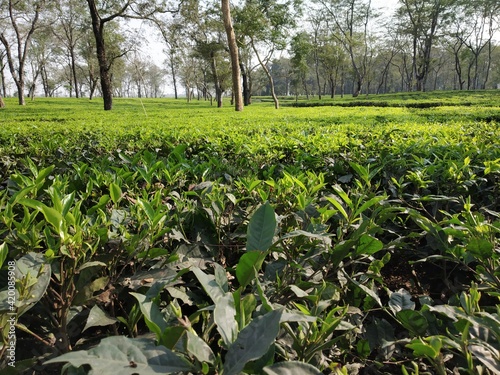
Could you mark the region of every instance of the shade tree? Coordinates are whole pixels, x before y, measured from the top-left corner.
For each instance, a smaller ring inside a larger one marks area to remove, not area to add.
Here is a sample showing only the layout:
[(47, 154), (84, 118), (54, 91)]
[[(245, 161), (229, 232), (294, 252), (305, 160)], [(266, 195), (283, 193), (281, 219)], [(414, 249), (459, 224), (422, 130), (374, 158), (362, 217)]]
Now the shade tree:
[(296, 25), (297, 21), (301, 15), (302, 7), (302, 2), (298, 0), (246, 0), (235, 12), (236, 31), (240, 44), (249, 46), (254, 53), (255, 57), (268, 78), (270, 91), (276, 109), (279, 108), (279, 101), (275, 92), (274, 81), (268, 65), (272, 60), (275, 52), (285, 50), (287, 45), (290, 32)]
[(30, 47), (28, 55), (28, 60), (30, 65), (31, 79), (27, 81), (28, 95), (32, 100), (34, 98), (37, 82), (41, 80), (43, 92), (46, 97), (52, 97), (55, 92), (62, 84), (63, 80), (60, 79), (61, 73), (63, 66), (61, 59), (64, 55), (62, 46), (52, 32), (50, 27), (44, 25), (33, 36), (30, 43)]
[(86, 23), (88, 19), (88, 11), (85, 3), (79, 0), (56, 0), (54, 3), (54, 9), (56, 16), (55, 23), (51, 29), (54, 34), (66, 49), (65, 54), (68, 61), (67, 63), (71, 74), (71, 80), (69, 83), (69, 94), (71, 98), (73, 91), (77, 99), (81, 96), (78, 70), (78, 45), (89, 31), (88, 27)]
[(146, 19), (157, 13), (166, 12), (178, 12), (179, 8), (172, 4), (162, 1), (130, 0), (105, 0), (101, 1), (93, 0), (87, 0), (89, 10), (92, 24), (92, 29), (95, 37), (97, 58), (99, 64), (101, 89), (104, 101), (104, 110), (112, 110), (112, 95), (111, 65), (112, 59), (108, 56), (105, 35), (105, 28), (107, 24), (119, 18), (132, 19)]
[(411, 44), (411, 50), (412, 56), (410, 78), (411, 84), (410, 88), (419, 91), (424, 91), (427, 79), (429, 74), (432, 61), (432, 51), (440, 32), (453, 18), (456, 2), (458, 0), (399, 0), (399, 6), (396, 13), (399, 28), (398, 29), (399, 34), (407, 36)]
[(234, 103), (236, 111), (243, 111), (243, 105), (242, 90), (240, 76), (241, 74), (240, 70), (239, 55), (235, 32), (234, 31), (229, 0), (221, 0), (221, 6), (224, 26), (226, 33), (231, 61), (231, 66), (233, 89)]
[(492, 62), (493, 41), (495, 34), (499, 31), (500, 11), (500, 2), (491, 0), (474, 0), (470, 1), (459, 1), (457, 8), (459, 16), (455, 20), (454, 24), (456, 31), (454, 35), (455, 43), (460, 46), (464, 47), (465, 52), (461, 55), (467, 59), (467, 89), (476, 89), (485, 88), (489, 78), (490, 69)]
[(40, 16), (46, 5), (44, 0), (21, 0), (17, 1), (9, 0), (0, 2), (0, 13), (5, 16), (0, 19), (0, 28), (3, 29), (0, 33), (0, 41), (5, 49), (8, 67), (17, 89), (18, 100), (20, 105), (25, 105), (26, 67), (31, 38), (39, 26), (40, 22)]
[(296, 34), (292, 39), (290, 45), (290, 54), (291, 56), (290, 61), (294, 71), (295, 78), (293, 82), (296, 96), (298, 95), (299, 86), (301, 85), (308, 100), (309, 97), (309, 92), (307, 84), (309, 73), (309, 68), (311, 64), (311, 52), (313, 49), (312, 41), (309, 34), (303, 31)]
[(354, 97), (358, 96), (361, 92), (364, 86), (369, 67), (371, 48), (371, 32), (370, 24), (378, 16), (374, 11), (369, 0), (314, 0), (320, 7), (321, 11), (327, 16), (332, 29), (332, 34), (344, 48), (350, 60), (354, 83), (353, 94)]

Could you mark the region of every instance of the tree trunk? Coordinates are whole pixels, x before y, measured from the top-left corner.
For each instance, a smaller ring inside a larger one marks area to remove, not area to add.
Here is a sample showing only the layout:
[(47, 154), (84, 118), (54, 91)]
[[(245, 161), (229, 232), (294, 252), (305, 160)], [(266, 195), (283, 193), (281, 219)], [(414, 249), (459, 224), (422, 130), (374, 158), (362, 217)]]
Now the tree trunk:
[(341, 98), (344, 98), (345, 90), (345, 73), (342, 67), (341, 76), (341, 84), (340, 82), (341, 88)]
[(99, 63), (101, 88), (104, 102), (104, 110), (111, 110), (113, 102), (112, 89), (112, 84), (110, 76), (110, 67), (106, 55), (106, 50), (104, 38), (104, 24), (100, 17), (94, 0), (87, 0), (89, 6), (92, 22), (93, 31), (96, 41), (97, 58)]
[(322, 98), (322, 91), (320, 77), (320, 62), (318, 50), (318, 32), (316, 28), (314, 36), (314, 42), (315, 46), (314, 55), (315, 66), (316, 80), (318, 88), (318, 99), (321, 100)]
[(219, 78), (217, 71), (216, 57), (214, 52), (211, 52), (211, 62), (212, 76), (214, 84), (216, 95), (217, 107), (220, 108), (223, 106), (222, 97), (223, 92), (221, 86)]
[(2, 83), (2, 87), (1, 88), (2, 90), (0, 96), (4, 96), (5, 97), (7, 93), (6, 89), (5, 76), (4, 70), (5, 66), (3, 60), (3, 56), (0, 56), (0, 79)]
[(248, 75), (243, 62), (242, 61), (241, 57), (239, 58), (240, 64), (240, 69), (242, 76), (242, 84), (243, 98), (243, 102), (244, 106), (247, 106), (251, 104), (250, 99), (250, 91), (248, 79)]
[(424, 92), (425, 90), (425, 86), (426, 82), (427, 74), (424, 76), (417, 76), (416, 83), (416, 91), (420, 92)]
[(307, 80), (306, 82), (305, 75), (302, 79), (302, 81), (304, 89), (306, 95), (306, 99), (309, 100), (309, 93), (307, 85)]
[(76, 60), (74, 48), (75, 47), (71, 46), (70, 51), (71, 64), (72, 78), (73, 78), (75, 94), (76, 98), (80, 98), (80, 94), (78, 84), (77, 72), (76, 65)]
[(279, 109), (279, 102), (275, 92), (274, 82), (272, 76), (267, 67), (263, 62), (256, 48), (253, 40), (251, 40), (251, 45), (258, 60), (265, 73), (268, 78), (270, 86), (271, 95), (273, 99), (275, 107), (275, 109)]
[(492, 50), (493, 50), (491, 38), (488, 43), (488, 57), (485, 70), (485, 74), (483, 84), (483, 89), (486, 89), (489, 77), (492, 59)]
[(355, 85), (352, 96), (354, 97), (358, 97), (361, 93), (363, 85), (363, 81), (359, 78), (358, 78), (355, 83)]
[(455, 71), (457, 77), (459, 90), (463, 90), (465, 81), (462, 76), (462, 68), (459, 55), (460, 50), (462, 46), (462, 43), (454, 52)]
[(177, 99), (178, 99), (177, 80), (176, 74), (175, 71), (175, 65), (172, 57), (171, 59), (171, 64), (170, 62), (171, 67), (171, 71), (173, 83), (174, 91), (174, 98)]
[(351, 63), (353, 68), (354, 74), (354, 78), (356, 86), (354, 87), (353, 88), (353, 92), (352, 96), (354, 97), (358, 97), (361, 93), (363, 87), (363, 83), (365, 74), (360, 71), (354, 57), (354, 52), (352, 51), (352, 47), (349, 48), (351, 59)]
[(5, 104), (1, 95), (0, 96), (0, 108), (4, 108), (5, 106)]
[[(45, 97), (49, 97), (50, 93), (50, 89), (48, 81), (49, 81), (45, 65), (39, 69), (41, 70), (40, 72), (42, 83), (43, 88)], [(71, 79), (70, 81), (70, 86), (69, 90), (70, 96), (70, 98), (72, 94), (72, 90)]]
[(98, 78), (95, 77), (92, 68), (90, 68), (89, 71), (89, 78), (90, 82), (89, 93), (89, 100), (92, 100), (97, 86)]
[(18, 101), (19, 105), (25, 106), (25, 95), (24, 97), (25, 83), (23, 82), (17, 82), (16, 85), (18, 92), (17, 91)]
[(334, 99), (335, 95), (335, 83), (333, 78), (330, 74), (329, 80), (330, 88), (330, 98), (333, 99)]
[(227, 36), (231, 59), (232, 77), (235, 111), (242, 111), (243, 109), (242, 89), (241, 85), (239, 57), (235, 34), (231, 19), (229, 0), (221, 0), (224, 24)]
[(316, 66), (316, 79), (318, 87), (318, 99), (321, 100), (322, 98), (322, 93), (320, 77), (319, 70), (319, 63), (317, 63)]

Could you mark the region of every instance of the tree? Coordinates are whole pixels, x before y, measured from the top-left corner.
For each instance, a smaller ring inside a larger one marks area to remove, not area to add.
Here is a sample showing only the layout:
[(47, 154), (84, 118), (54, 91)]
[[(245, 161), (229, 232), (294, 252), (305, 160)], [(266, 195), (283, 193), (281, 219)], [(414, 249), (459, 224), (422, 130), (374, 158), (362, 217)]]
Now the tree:
[(453, 14), (453, 6), (457, 0), (399, 0), (401, 4), (397, 12), (397, 19), (400, 20), (400, 33), (407, 35), (411, 38), (412, 52), (412, 68), (411, 72), (412, 88), (414, 81), (414, 86), (417, 91), (424, 91), (426, 82), (430, 71), (432, 48), (435, 42), (439, 28), (444, 26), (450, 19)]
[(319, 16), (311, 15), (309, 20), (313, 28), (313, 36), (311, 45), (312, 49), (313, 59), (315, 71), (316, 81), (318, 88), (318, 97), (320, 101), (322, 98), (322, 92), (320, 74), (320, 52), (323, 47), (322, 43), (324, 38), (323, 37), (321, 28), (323, 23), (323, 17)]
[(180, 56), (183, 50), (185, 50), (189, 47), (183, 42), (184, 36), (183, 23), (176, 20), (162, 19), (155, 16), (150, 19), (159, 30), (163, 40), (167, 48), (166, 50), (167, 58), (166, 63), (169, 67), (170, 73), (172, 80), (174, 92), (174, 98), (178, 100), (178, 89), (177, 85), (178, 75), (178, 70), (182, 60)]
[[(339, 79), (343, 82), (344, 71), (347, 64), (347, 56), (343, 47), (339, 44), (338, 39), (330, 35), (325, 35), (323, 42), (322, 47), (318, 52), (318, 59), (328, 82), (330, 95), (332, 99), (335, 97)], [(341, 84), (342, 88), (342, 94), (343, 92), (343, 84)]]
[(87, 0), (88, 5), (92, 22), (92, 28), (96, 42), (97, 59), (99, 64), (101, 88), (104, 101), (104, 110), (111, 110), (113, 98), (112, 82), (110, 72), (112, 62), (107, 54), (107, 48), (105, 40), (105, 25), (118, 18), (125, 18), (148, 19), (157, 12), (174, 12), (179, 10), (168, 10), (163, 7), (165, 2), (160, 0), (158, 5), (156, 1), (137, 0), (115, 1), (104, 2), (100, 10), (96, 0)]
[(95, 37), (96, 45), (97, 58), (99, 65), (101, 87), (104, 103), (104, 110), (112, 110), (113, 99), (112, 84), (110, 73), (111, 64), (107, 55), (104, 32), (105, 25), (116, 18), (124, 15), (130, 5), (128, 1), (120, 8), (106, 17), (101, 17), (100, 13), (95, 0), (87, 0), (92, 21), (92, 29)]
[(6, 66), (5, 63), (4, 59), (6, 58), (6, 53), (3, 49), (1, 52), (0, 50), (0, 79), (2, 84), (1, 87), (1, 93), (0, 95), (5, 97), (7, 95), (6, 82), (5, 73), (4, 71)]
[(369, 24), (375, 16), (371, 7), (371, 1), (359, 0), (317, 0), (322, 7), (324, 14), (328, 16), (332, 23), (335, 31), (332, 35), (337, 38), (344, 48), (350, 59), (354, 78), (355, 86), (353, 89), (353, 96), (356, 97), (360, 94), (363, 88), (368, 70), (370, 54), (370, 31)]
[[(273, 77), (268, 67), (269, 62), (272, 61), (273, 55), (276, 50), (281, 50), (285, 49), (290, 32), (295, 26), (301, 11), (301, 1), (297, 0), (246, 0), (242, 8), (238, 9), (235, 17), (238, 34), (242, 44), (249, 44), (268, 79), (272, 98), (276, 109), (279, 109), (279, 101), (275, 92)], [(259, 48), (259, 44), (266, 48), (265, 55), (261, 55)]]
[[(474, 89), (485, 88), (489, 77), (489, 72), (491, 64), (492, 41), (499, 26), (495, 19), (500, 9), (500, 3), (495, 0), (473, 0), (463, 2), (460, 7), (462, 16), (456, 21), (458, 30), (455, 35), (458, 40), (457, 44), (465, 46), (468, 51), (469, 56), (467, 88)], [(481, 60), (484, 60), (484, 68), (481, 72)], [(481, 57), (486, 54), (483, 58)]]
[(455, 90), (458, 86), (459, 91), (464, 89), (465, 80), (463, 77), (463, 68), (462, 63), (464, 52), (466, 53), (464, 46), (464, 34), (466, 33), (461, 26), (461, 22), (456, 22), (454, 31), (451, 31), (450, 35), (446, 38), (445, 43), (446, 48), (453, 56), (454, 65), (454, 69), (456, 77), (454, 87)]
[(61, 54), (61, 45), (54, 36), (49, 26), (40, 29), (32, 36), (28, 58), (31, 65), (32, 79), (28, 86), (28, 96), (33, 99), (37, 82), (39, 77), (41, 78), (43, 90), (46, 97), (52, 96), (54, 92), (61, 83), (52, 78), (60, 72), (60, 65), (57, 61)]
[(17, 88), (17, 92), (20, 105), (25, 105), (25, 66), (27, 59), (31, 39), (39, 23), (40, 15), (45, 4), (45, 0), (27, 1), (18, 1), (8, 0), (0, 4), (7, 7), (4, 11), (8, 14), (9, 23), (12, 28), (12, 31), (5, 30), (0, 33), (0, 41), (4, 46), (6, 53), (8, 66), (15, 84)]
[(302, 83), (307, 98), (309, 98), (309, 92), (307, 86), (307, 78), (309, 71), (311, 52), (313, 48), (309, 35), (305, 32), (300, 32), (292, 38), (290, 48), (291, 58), (290, 60), (296, 76), (296, 82), (295, 86), (296, 92), (296, 97), (298, 94), (298, 82)]
[(80, 94), (77, 70), (77, 47), (79, 42), (84, 36), (86, 31), (84, 25), (85, 4), (78, 0), (57, 0), (55, 4), (55, 8), (57, 16), (57, 22), (52, 29), (57, 38), (62, 42), (66, 49), (69, 60), (69, 65), (71, 73), (70, 98), (74, 89), (76, 98), (80, 98)]
[(223, 23), (221, 23), (221, 12), (220, 3), (214, 2), (207, 4), (203, 7), (195, 1), (195, 4), (187, 4), (191, 6), (189, 14), (184, 15), (185, 20), (190, 23), (187, 33), (193, 42), (192, 51), (196, 61), (202, 63), (194, 73), (198, 76), (198, 88), (200, 82), (199, 77), (200, 69), (203, 77), (203, 81), (201, 85), (205, 96), (209, 94), (207, 80), (211, 78), (214, 88), (217, 107), (222, 107), (223, 103), (222, 99), (224, 93), (228, 88), (232, 72), (230, 58), (227, 50), (226, 33)]
[(158, 98), (161, 93), (161, 87), (164, 80), (165, 75), (165, 71), (161, 69), (155, 64), (150, 62), (148, 65), (144, 79), (146, 84), (147, 92), (148, 97)]
[(236, 42), (236, 38), (232, 23), (230, 9), (229, 0), (221, 0), (221, 4), (223, 16), (224, 25), (227, 35), (228, 44), (231, 58), (232, 75), (233, 87), (233, 92), (235, 104), (235, 111), (243, 111), (243, 103), (241, 85), (240, 74), (241, 76), (240, 69), (238, 47)]
[(252, 66), (251, 52), (246, 45), (240, 45), (239, 48), (239, 56), (240, 70), (242, 78), (243, 103), (245, 107), (251, 104), (252, 83), (252, 79), (251, 75), (253, 70), (256, 66)]
[(95, 49), (95, 38), (92, 33), (86, 33), (80, 41), (78, 45), (78, 51), (83, 61), (82, 64), (82, 69), (89, 92), (89, 99), (92, 100), (99, 81), (99, 74), (98, 70), (99, 64), (96, 57)]
[(209, 64), (212, 81), (214, 85), (217, 107), (221, 108), (223, 104), (222, 100), (223, 94), (226, 89), (226, 79), (228, 75), (228, 65), (225, 59), (221, 56), (224, 51), (224, 46), (220, 39), (216, 40), (203, 40), (201, 39), (196, 42), (195, 50), (198, 55)]

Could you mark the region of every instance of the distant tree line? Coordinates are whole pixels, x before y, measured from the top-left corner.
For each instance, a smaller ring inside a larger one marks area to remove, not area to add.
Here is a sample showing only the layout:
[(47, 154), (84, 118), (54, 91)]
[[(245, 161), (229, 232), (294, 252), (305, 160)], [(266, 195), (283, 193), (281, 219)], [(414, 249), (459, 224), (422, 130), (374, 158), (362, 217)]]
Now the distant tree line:
[[(253, 95), (270, 95), (278, 109), (280, 96), (330, 97), (406, 91), (491, 89), (500, 84), (500, 2), (496, 0), (399, 0), (394, 13), (384, 15), (367, 0), (315, 0), (304, 2), (300, 0), (155, 0), (0, 0), (0, 96), (7, 96), (9, 83), (13, 84), (20, 103), (40, 92), (49, 97), (61, 92), (71, 97), (104, 97), (105, 109), (111, 109), (113, 96), (157, 97), (164, 95), (167, 84), (177, 99), (184, 92), (187, 100), (209, 100), (221, 107), (223, 95), (231, 95), (236, 102), (236, 109), (249, 105)], [(166, 59), (160, 67), (147, 53), (148, 42), (152, 37), (162, 40)], [(144, 34), (133, 28), (131, 21), (145, 25), (155, 33)]]

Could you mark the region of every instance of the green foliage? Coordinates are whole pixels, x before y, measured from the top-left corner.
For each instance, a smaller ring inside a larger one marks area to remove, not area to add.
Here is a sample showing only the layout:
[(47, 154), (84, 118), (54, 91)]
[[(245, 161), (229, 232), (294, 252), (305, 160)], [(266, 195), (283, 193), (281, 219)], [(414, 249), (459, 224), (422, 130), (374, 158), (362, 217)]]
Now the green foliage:
[(47, 361), (47, 363), (62, 362), (67, 362), (77, 368), (84, 365), (89, 365), (92, 369), (93, 373), (114, 373), (118, 367), (121, 373), (131, 375), (139, 372), (142, 374), (156, 374), (160, 372), (168, 374), (188, 371), (192, 370), (192, 366), (185, 359), (178, 357), (175, 353), (148, 340), (140, 339), (131, 339), (119, 336), (117, 337), (110, 337), (102, 340), (100, 344), (88, 351), (77, 351), (65, 354), (55, 359)]
[[(57, 358), (45, 363), (47, 372), (63, 361), (66, 373), (106, 372), (112, 364), (133, 373), (188, 371), (205, 374), (349, 373), (358, 369), (381, 373), (494, 373), (498, 372), (500, 271), (498, 194), (500, 185), (499, 127), (496, 122), (485, 123), (479, 118), (494, 108), (446, 106), (423, 110), (403, 107), (372, 108), (368, 107), (343, 108), (332, 114), (331, 108), (286, 108), (269, 118), (267, 104), (256, 105), (254, 113), (211, 112), (201, 104), (181, 106), (171, 101), (144, 101), (148, 118), (126, 115), (134, 110), (134, 101), (117, 100), (116, 112), (103, 114), (97, 106), (101, 119), (87, 117), (94, 103), (40, 100), (25, 108), (17, 108), (0, 131), (0, 160), (3, 173), (0, 194), (0, 278), (7, 278), (9, 264), (16, 263), (17, 329)], [(6, 350), (8, 304), (3, 303), (0, 315), (2, 354)], [(110, 336), (97, 343), (87, 340), (97, 335)], [(22, 360), (44, 359), (28, 352)], [(179, 107), (169, 112), (158, 106), (166, 104)], [(64, 104), (72, 111), (57, 112)], [(7, 287), (0, 294), (8, 298)]]

